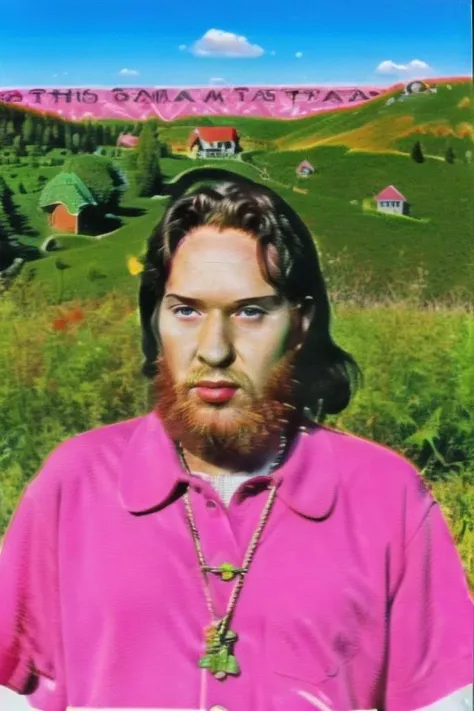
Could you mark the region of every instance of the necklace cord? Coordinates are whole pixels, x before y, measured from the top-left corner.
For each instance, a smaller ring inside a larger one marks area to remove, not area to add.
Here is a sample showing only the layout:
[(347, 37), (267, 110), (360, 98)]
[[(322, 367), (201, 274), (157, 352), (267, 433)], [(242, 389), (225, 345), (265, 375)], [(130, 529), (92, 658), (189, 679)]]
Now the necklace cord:
[[(252, 536), (241, 567), (235, 572), (239, 577), (233, 589), (224, 617), (220, 620), (218, 619), (210, 590), (208, 574), (219, 570), (207, 565), (203, 553), (201, 541), (190, 502), (189, 489), (186, 490), (183, 496), (187, 520), (193, 540), (199, 564), (204, 580), (204, 590), (207, 606), (209, 610), (213, 625), (218, 627), (220, 635), (225, 635), (231, 620), (239, 597), (243, 587), (245, 576), (249, 568), (276, 498), (277, 486), (274, 482), (270, 487), (270, 492), (260, 517), (258, 525)], [(273, 473), (281, 464), (287, 449), (287, 438), (282, 435), (280, 439), (280, 444), (277, 456), (272, 464), (269, 474)], [(182, 464), (186, 471), (191, 474), (180, 443), (175, 443)]]

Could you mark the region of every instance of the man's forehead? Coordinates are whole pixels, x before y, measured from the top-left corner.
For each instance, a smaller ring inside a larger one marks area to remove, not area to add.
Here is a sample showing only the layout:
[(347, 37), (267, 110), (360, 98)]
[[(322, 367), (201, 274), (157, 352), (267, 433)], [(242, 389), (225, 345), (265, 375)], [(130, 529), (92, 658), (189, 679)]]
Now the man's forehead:
[(202, 277), (208, 279), (218, 279), (220, 274), (226, 279), (233, 274), (233, 280), (239, 279), (244, 280), (261, 278), (261, 270), (258, 256), (256, 239), (234, 232), (219, 234), (216, 230), (215, 233), (208, 233), (192, 234), (183, 240), (172, 259), (169, 281), (179, 281), (185, 279)]
[(245, 259), (257, 258), (257, 239), (244, 231), (232, 228), (219, 229), (213, 226), (209, 225), (200, 227), (187, 235), (180, 244), (174, 256), (174, 261), (185, 263), (189, 262), (193, 263), (197, 260), (211, 264), (226, 263), (229, 258)]

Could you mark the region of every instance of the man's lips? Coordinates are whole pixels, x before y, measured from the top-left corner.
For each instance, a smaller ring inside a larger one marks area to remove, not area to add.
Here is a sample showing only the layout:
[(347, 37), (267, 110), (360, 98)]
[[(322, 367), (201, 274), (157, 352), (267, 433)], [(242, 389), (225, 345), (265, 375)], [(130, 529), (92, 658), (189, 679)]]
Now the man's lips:
[(194, 387), (200, 399), (209, 403), (222, 403), (230, 401), (238, 388), (238, 386), (231, 382), (225, 381), (201, 381)]

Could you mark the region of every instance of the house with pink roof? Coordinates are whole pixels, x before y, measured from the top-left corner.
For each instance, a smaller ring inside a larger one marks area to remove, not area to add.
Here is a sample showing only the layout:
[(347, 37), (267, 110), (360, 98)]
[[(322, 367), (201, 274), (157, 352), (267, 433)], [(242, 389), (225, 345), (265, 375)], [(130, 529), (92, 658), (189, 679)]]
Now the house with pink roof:
[(130, 148), (128, 149), (136, 148), (136, 147), (140, 138), (131, 134), (126, 134), (122, 133), (118, 136), (117, 143), (117, 147)]
[(307, 176), (315, 172), (314, 168), (308, 160), (304, 160), (297, 166), (296, 171), (297, 175), (302, 176)]
[(394, 186), (390, 185), (380, 192), (375, 198), (377, 205), (377, 211), (393, 214), (406, 215), (409, 213), (409, 203), (405, 196)]

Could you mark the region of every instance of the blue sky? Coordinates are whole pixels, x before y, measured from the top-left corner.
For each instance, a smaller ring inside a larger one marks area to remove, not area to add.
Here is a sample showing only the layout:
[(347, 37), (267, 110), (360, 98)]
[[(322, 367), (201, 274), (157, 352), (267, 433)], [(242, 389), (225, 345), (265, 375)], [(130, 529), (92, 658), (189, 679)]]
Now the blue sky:
[(243, 0), (231, 2), (199, 2), (188, 0), (80, 0), (22, 0), (5, 0), (2, 4), (0, 34), (0, 86), (148, 86), (280, 83), (390, 84), (403, 78), (434, 76), (467, 75), (471, 72), (470, 0), (397, 0), (390, 3), (372, 0)]

